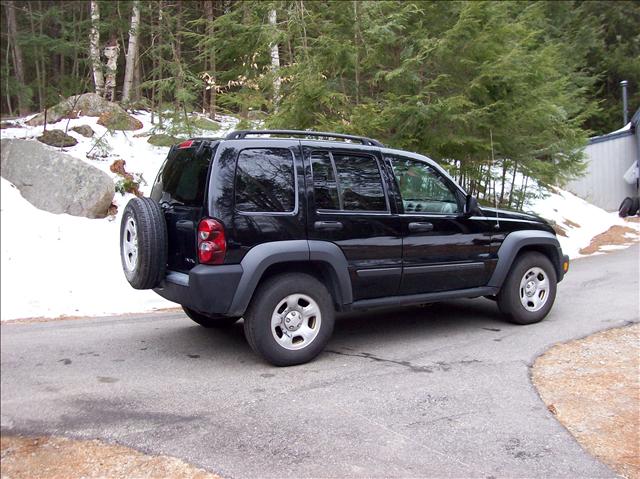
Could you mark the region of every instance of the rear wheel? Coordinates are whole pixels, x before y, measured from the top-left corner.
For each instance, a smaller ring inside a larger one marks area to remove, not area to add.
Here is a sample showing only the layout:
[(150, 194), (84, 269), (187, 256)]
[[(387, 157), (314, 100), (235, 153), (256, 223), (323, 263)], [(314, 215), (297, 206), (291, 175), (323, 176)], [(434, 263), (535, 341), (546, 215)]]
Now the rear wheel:
[(186, 307), (182, 306), (185, 313), (188, 317), (198, 324), (206, 328), (222, 328), (230, 326), (236, 323), (241, 318), (237, 317), (233, 317), (217, 315), (206, 315)]
[(313, 276), (295, 273), (280, 275), (269, 279), (258, 288), (245, 315), (244, 329), (246, 338), (252, 349), (262, 356), (269, 362), (278, 366), (286, 366), (304, 363), (313, 359), (323, 350), (333, 331), (335, 313), (331, 297), (325, 286)]
[(556, 294), (557, 279), (555, 270), (551, 262), (545, 255), (535, 252), (529, 252), (518, 257), (515, 262), (497, 297), (499, 309), (507, 316), (508, 320), (514, 323), (523, 325), (536, 323), (544, 319), (552, 308)]

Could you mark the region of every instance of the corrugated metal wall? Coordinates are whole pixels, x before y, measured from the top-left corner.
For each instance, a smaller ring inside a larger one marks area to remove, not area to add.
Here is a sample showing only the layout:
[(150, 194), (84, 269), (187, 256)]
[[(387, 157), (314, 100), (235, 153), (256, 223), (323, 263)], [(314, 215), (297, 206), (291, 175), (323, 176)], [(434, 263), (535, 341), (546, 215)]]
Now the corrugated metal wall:
[(567, 190), (588, 201), (608, 211), (614, 211), (618, 209), (620, 203), (625, 197), (638, 195), (635, 185), (630, 185), (624, 181), (623, 176), (633, 162), (638, 160), (640, 138), (638, 134), (634, 134), (592, 143), (587, 146), (585, 150), (586, 155), (585, 162), (587, 167), (585, 176), (571, 182), (566, 186)]

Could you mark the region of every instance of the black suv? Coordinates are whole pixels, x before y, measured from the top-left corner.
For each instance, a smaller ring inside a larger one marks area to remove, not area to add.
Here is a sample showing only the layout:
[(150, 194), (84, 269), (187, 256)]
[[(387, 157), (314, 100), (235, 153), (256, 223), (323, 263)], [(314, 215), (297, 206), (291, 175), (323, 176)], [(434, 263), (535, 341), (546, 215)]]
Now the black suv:
[(223, 139), (195, 138), (172, 147), (152, 189), (151, 198), (133, 199), (125, 208), (121, 228), (121, 255), (125, 275), (133, 288), (150, 289), (182, 306), (191, 319), (207, 328), (229, 325), (243, 317), (245, 335), (252, 348), (273, 364), (283, 366), (307, 362), (320, 353), (332, 334), (335, 312), (417, 304), (456, 298), (488, 297), (496, 300), (499, 308), (512, 323), (529, 324), (543, 320), (553, 305), (557, 286), (570, 266), (550, 225), (538, 217), (521, 213), (478, 207), (477, 199), (465, 193), (441, 167), (423, 155), (388, 148), (369, 138), (332, 133), (280, 130), (262, 131), (235, 131)]

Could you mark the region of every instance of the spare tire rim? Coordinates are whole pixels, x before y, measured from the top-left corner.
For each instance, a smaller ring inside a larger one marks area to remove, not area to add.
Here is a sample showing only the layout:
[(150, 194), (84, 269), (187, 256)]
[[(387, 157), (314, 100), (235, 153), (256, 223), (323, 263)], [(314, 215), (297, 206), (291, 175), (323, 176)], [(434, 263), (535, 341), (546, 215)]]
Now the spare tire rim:
[(315, 340), (319, 333), (321, 326), (322, 317), (320, 308), (316, 301), (307, 295), (296, 293), (287, 296), (279, 302), (273, 312), (271, 320), (271, 331), (274, 338), (279, 345), (288, 350), (299, 350), (305, 348)]
[(524, 275), (520, 283), (519, 294), (521, 303), (526, 310), (531, 312), (535, 312), (541, 309), (547, 302), (549, 295), (550, 284), (547, 273), (542, 269), (538, 267), (531, 267)]
[(126, 221), (125, 228), (122, 241), (123, 253), (125, 265), (128, 271), (133, 272), (137, 266), (138, 250), (137, 228), (136, 223), (133, 217), (129, 217)]

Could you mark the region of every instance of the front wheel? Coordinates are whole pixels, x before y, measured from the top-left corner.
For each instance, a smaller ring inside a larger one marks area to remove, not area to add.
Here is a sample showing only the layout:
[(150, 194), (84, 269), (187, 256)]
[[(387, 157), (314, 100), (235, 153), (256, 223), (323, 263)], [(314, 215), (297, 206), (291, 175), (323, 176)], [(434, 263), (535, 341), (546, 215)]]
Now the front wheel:
[(544, 319), (552, 308), (556, 295), (557, 279), (555, 270), (551, 262), (545, 255), (535, 252), (528, 252), (517, 258), (497, 297), (499, 309), (506, 315), (508, 320), (514, 323), (523, 325), (536, 323)]
[(324, 348), (332, 333), (334, 324), (334, 311), (332, 299), (325, 286), (315, 278), (306, 274), (292, 273), (277, 276), (269, 279), (258, 288), (244, 317), (244, 329), (247, 340), (253, 350), (262, 356), (269, 362), (277, 366), (287, 366), (305, 363), (316, 357)]

